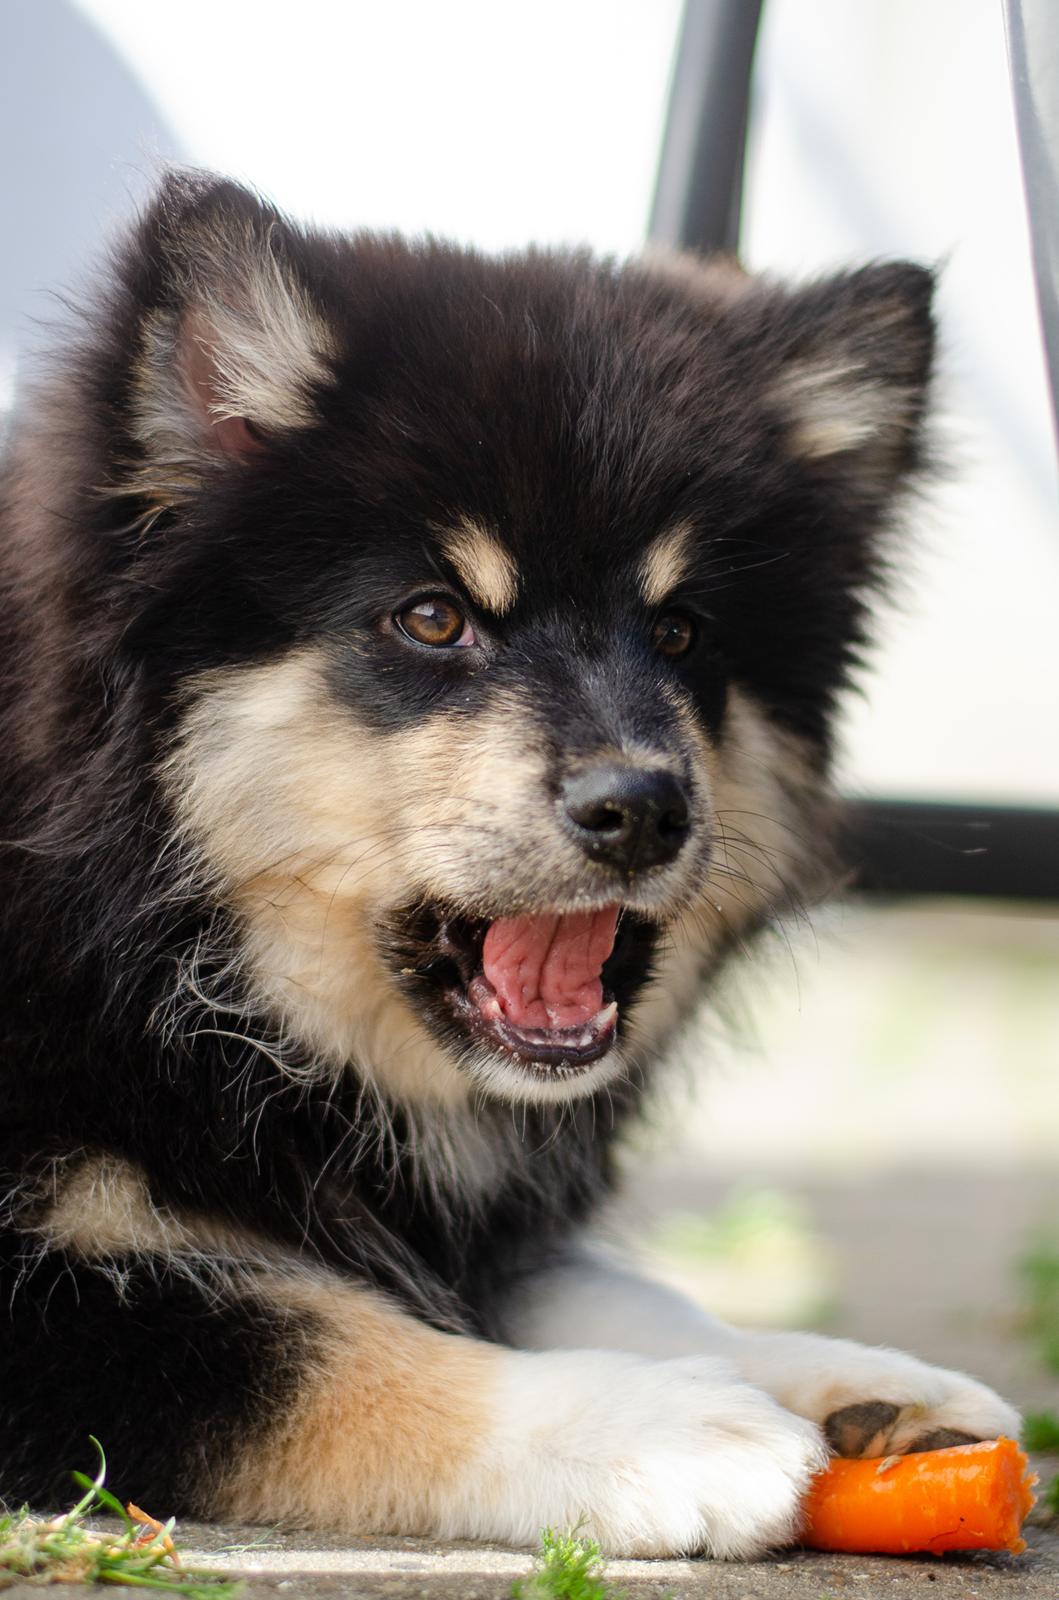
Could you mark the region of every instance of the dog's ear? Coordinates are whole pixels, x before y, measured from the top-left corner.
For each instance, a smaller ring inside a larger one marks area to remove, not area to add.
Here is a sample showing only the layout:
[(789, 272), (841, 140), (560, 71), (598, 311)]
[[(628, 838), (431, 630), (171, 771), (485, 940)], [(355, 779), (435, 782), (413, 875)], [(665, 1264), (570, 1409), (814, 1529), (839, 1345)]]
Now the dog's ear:
[(751, 322), (762, 316), (757, 330), (775, 364), (765, 383), (766, 400), (778, 420), (788, 454), (822, 477), (830, 477), (868, 503), (884, 504), (909, 474), (922, 464), (924, 420), (934, 351), (934, 326), (931, 309), (935, 277), (928, 269), (899, 262), (871, 266), (830, 278), (776, 298), (769, 291), (750, 313)]
[(144, 456), (135, 476), (155, 501), (178, 502), (217, 464), (246, 461), (265, 449), (269, 438), (312, 425), (316, 417), (315, 397), (331, 380), (335, 336), (298, 269), (302, 235), (276, 211), (239, 185), (197, 175), (170, 175), (126, 253), (121, 270), (132, 299), (134, 317), (129, 429)]

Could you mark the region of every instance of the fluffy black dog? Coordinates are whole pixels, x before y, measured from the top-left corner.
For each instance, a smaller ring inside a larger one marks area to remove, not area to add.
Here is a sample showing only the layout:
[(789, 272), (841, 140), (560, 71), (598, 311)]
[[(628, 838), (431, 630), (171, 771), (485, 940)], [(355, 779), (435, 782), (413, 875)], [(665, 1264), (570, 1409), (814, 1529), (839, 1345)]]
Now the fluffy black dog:
[(918, 468), (932, 344), (931, 275), (909, 264), (876, 265), (792, 292), (687, 258), (618, 266), (575, 254), (531, 253), (495, 260), (439, 244), (306, 233), (231, 183), (175, 176), (125, 244), (80, 346), (64, 351), (12, 430), (2, 504), (3, 1020), (0, 1087), (0, 1491), (12, 1500), (57, 1498), (97, 1434), (122, 1492), (168, 1511), (517, 1541), (584, 1519), (609, 1552), (750, 1554), (793, 1535), (804, 1485), (826, 1448), (869, 1454), (1013, 1430), (1011, 1410), (972, 1380), (897, 1355), (808, 1336), (741, 1334), (597, 1259), (576, 1242), (611, 1181), (613, 1141), (637, 1110), (662, 1048), (729, 951), (815, 886), (830, 852), (829, 733), (835, 702), (862, 645), (895, 502)]

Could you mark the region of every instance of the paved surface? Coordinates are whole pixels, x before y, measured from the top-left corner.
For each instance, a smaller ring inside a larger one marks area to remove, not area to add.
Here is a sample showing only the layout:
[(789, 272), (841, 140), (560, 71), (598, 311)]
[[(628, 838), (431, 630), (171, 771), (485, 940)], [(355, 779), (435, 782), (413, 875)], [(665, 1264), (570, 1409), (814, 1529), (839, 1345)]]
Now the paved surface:
[[(932, 1600), (1056, 1600), (1059, 1595), (1059, 1535), (1043, 1529), (1029, 1529), (1030, 1549), (1023, 1557), (945, 1557), (938, 1559), (843, 1557), (794, 1551), (766, 1562), (735, 1564), (701, 1561), (611, 1562), (606, 1575), (632, 1600), (846, 1600), (906, 1600), (906, 1596)], [(198, 1560), (228, 1574), (247, 1576), (242, 1600), (262, 1600), (266, 1595), (314, 1600), (510, 1600), (510, 1583), (530, 1570), (527, 1553), (479, 1545), (391, 1539), (323, 1539), (240, 1528), (219, 1529), (184, 1524), (181, 1541), (186, 1561)], [(39, 1600), (41, 1589), (22, 1584), (3, 1590), (4, 1600)], [(80, 1585), (63, 1585), (63, 1597), (90, 1594)]]
[[(912, 1594), (938, 1600), (972, 1596), (1059, 1600), (1059, 1533), (1034, 1528), (1031, 1549), (1022, 1557), (931, 1558), (927, 1560), (839, 1557), (807, 1552), (788, 1553), (772, 1561), (742, 1565), (701, 1561), (609, 1562), (607, 1576), (634, 1600), (707, 1600), (822, 1600), (826, 1596), (858, 1596), (862, 1600), (900, 1600)], [(464, 1544), (437, 1545), (420, 1540), (317, 1541), (309, 1557), (303, 1540), (270, 1536), (269, 1545), (222, 1556), (223, 1565), (254, 1573), (245, 1593), (245, 1600), (268, 1594), (363, 1597), (377, 1600), (509, 1600), (512, 1580), (526, 1573), (530, 1563), (524, 1553)], [(217, 1535), (217, 1530), (184, 1528), (185, 1541), (204, 1554), (233, 1534)], [(248, 1541), (260, 1536), (260, 1530), (239, 1530)]]

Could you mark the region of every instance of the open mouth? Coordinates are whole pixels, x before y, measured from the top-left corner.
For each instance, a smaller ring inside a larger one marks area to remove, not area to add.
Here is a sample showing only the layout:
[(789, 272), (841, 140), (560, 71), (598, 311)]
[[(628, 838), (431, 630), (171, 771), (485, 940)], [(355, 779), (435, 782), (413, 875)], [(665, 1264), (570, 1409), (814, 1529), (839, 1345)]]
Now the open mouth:
[(652, 924), (613, 905), (596, 910), (526, 914), (488, 920), (466, 918), (429, 905), (399, 916), (392, 925), (391, 949), (403, 981), (423, 1004), (433, 1028), (451, 1040), (454, 1031), (465, 1040), (486, 1044), (536, 1075), (569, 1075), (586, 1069), (610, 1051), (619, 1035), (622, 1013), (647, 978), (658, 929)]

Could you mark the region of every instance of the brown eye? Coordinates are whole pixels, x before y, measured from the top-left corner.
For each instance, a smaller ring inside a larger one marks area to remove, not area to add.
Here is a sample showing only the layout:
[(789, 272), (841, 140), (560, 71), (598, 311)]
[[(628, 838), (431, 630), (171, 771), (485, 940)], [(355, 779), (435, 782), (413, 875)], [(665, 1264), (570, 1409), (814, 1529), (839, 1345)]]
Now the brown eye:
[(692, 647), (695, 642), (696, 634), (694, 625), (690, 618), (679, 612), (662, 613), (656, 620), (652, 630), (651, 640), (653, 648), (660, 654), (668, 658), (676, 658), (685, 655)]
[(463, 614), (454, 603), (442, 596), (426, 598), (395, 614), (394, 620), (399, 630), (416, 643), (435, 647), (466, 646), (476, 643), (474, 633)]

